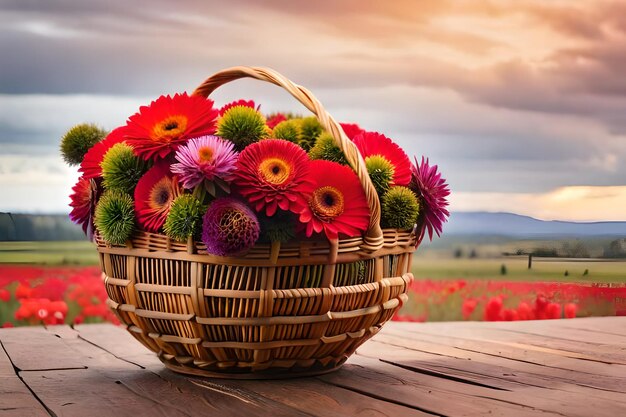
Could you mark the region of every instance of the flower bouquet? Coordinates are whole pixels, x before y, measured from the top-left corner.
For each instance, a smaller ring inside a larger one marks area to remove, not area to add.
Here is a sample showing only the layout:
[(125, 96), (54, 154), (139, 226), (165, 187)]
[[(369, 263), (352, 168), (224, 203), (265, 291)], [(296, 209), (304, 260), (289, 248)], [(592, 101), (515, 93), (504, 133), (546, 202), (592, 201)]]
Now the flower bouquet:
[[(359, 345), (376, 333), (405, 301), (412, 255), (426, 232), (440, 234), (446, 211), (448, 188), (435, 167), (423, 159), (412, 164), (405, 152), (384, 134), (365, 131), (355, 124), (337, 124), (310, 92), (269, 69), (238, 67), (215, 73), (191, 94), (163, 95), (128, 118), (127, 124), (107, 133), (92, 125), (77, 125), (64, 136), (61, 146), (66, 162), (80, 166), (81, 177), (73, 190), (70, 216), (97, 244), (110, 306), (138, 340), (157, 353), (166, 366), (179, 372), (226, 377), (279, 377), (327, 372), (340, 366)], [(283, 86), (317, 117), (303, 117), (280, 113), (264, 116), (253, 101), (239, 100), (218, 108), (208, 96), (218, 86), (246, 76)]]

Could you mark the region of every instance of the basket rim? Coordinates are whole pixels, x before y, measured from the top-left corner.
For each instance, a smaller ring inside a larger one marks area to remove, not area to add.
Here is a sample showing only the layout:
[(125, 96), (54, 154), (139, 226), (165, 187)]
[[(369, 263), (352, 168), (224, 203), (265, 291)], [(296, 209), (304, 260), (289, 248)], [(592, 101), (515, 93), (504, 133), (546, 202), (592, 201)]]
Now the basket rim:
[(174, 241), (165, 234), (136, 231), (126, 245), (111, 245), (97, 233), (93, 236), (98, 252), (119, 255), (130, 255), (154, 258), (185, 260), (223, 265), (270, 267), (271, 266), (320, 265), (344, 263), (374, 259), (380, 256), (414, 252), (418, 246), (419, 238), (414, 230), (410, 231), (397, 229), (383, 229), (383, 243), (377, 251), (363, 250), (362, 246), (363, 238), (356, 237), (333, 241), (322, 239), (293, 240), (285, 244), (277, 244), (258, 243), (245, 253), (238, 256), (220, 256), (207, 253), (205, 245), (200, 241), (190, 239), (186, 242)]

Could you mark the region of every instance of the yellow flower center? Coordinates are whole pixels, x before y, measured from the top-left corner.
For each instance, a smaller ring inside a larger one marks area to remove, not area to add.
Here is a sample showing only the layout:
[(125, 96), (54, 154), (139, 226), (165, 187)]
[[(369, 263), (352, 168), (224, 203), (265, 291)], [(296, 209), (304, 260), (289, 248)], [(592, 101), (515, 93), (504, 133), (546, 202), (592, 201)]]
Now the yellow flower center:
[(198, 150), (199, 160), (202, 162), (208, 162), (212, 161), (214, 155), (214, 151), (211, 147), (205, 146), (206, 147), (202, 147)]
[(310, 207), (317, 217), (325, 221), (328, 221), (342, 214), (344, 210), (344, 196), (339, 190), (331, 186), (325, 186), (315, 190), (309, 202)]
[(286, 182), (289, 177), (291, 172), (291, 168), (289, 164), (282, 159), (276, 158), (270, 158), (261, 162), (259, 166), (259, 172), (262, 177), (269, 183), (275, 185), (280, 185)]
[(185, 132), (188, 120), (186, 116), (182, 115), (175, 115), (167, 117), (154, 125), (152, 133), (152, 139), (156, 141), (168, 141), (173, 138), (177, 138)]
[(173, 195), (172, 184), (170, 178), (164, 177), (153, 186), (150, 193), (150, 200), (149, 198), (150, 206), (154, 209), (161, 209), (169, 206), (172, 201), (174, 197)]

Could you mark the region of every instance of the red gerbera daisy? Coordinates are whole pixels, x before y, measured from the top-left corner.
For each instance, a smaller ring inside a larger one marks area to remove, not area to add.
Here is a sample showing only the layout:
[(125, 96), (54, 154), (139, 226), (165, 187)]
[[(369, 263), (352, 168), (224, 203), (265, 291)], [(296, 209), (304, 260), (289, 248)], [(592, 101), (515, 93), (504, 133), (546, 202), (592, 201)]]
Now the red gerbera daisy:
[(281, 113), (276, 113), (269, 115), (266, 120), (266, 124), (270, 129), (274, 129), (274, 127), (283, 121), (287, 120), (287, 118), (285, 114)]
[(411, 179), (411, 163), (405, 152), (389, 138), (381, 134), (374, 132), (363, 132), (354, 137), (353, 141), (366, 161), (367, 162), (368, 157), (375, 156), (382, 157), (392, 165), (394, 171), (391, 185), (402, 186), (407, 186)]
[(288, 141), (277, 139), (266, 139), (247, 146), (240, 154), (234, 174), (234, 181), (240, 193), (254, 206), (255, 210), (260, 211), (264, 208), (268, 216), (273, 216), (278, 208), (298, 212), (306, 203), (306, 198), (313, 189), (313, 184), (309, 176), (309, 159), (305, 151), (297, 145)]
[(115, 129), (108, 134), (106, 138), (92, 146), (87, 152), (84, 157), (79, 170), (86, 179), (101, 177), (102, 171), (100, 165), (106, 153), (112, 146), (125, 140), (126, 131), (126, 127), (124, 126)]
[(93, 215), (98, 193), (98, 187), (94, 179), (89, 179), (84, 176), (83, 175), (72, 189), (73, 193), (70, 197), (72, 210), (69, 215), (71, 221), (81, 226), (86, 235), (91, 239), (93, 228)]
[(323, 160), (315, 160), (310, 163), (311, 169), (311, 176), (315, 182), (315, 188), (309, 197), (308, 203), (300, 213), (299, 221), (306, 225), (306, 235), (311, 236), (313, 232), (320, 233), (323, 229), (328, 239), (337, 239), (339, 234), (345, 235), (350, 237), (359, 235), (368, 227), (370, 216), (368, 203), (360, 182), (355, 173), (348, 167), (334, 162)]
[(172, 203), (182, 192), (177, 180), (170, 172), (169, 164), (161, 162), (156, 164), (141, 177), (135, 189), (135, 209), (138, 222), (146, 231), (153, 232), (158, 232), (164, 223), (169, 212)]
[(257, 112), (260, 108), (260, 105), (255, 108), (255, 102), (252, 100), (247, 100), (241, 99), (228, 103), (221, 108), (220, 107), (219, 114), (220, 116), (224, 115), (230, 108), (237, 106), (243, 106), (252, 108), (257, 110)]
[(430, 166), (428, 160), (423, 157), (420, 164), (415, 157), (415, 163), (412, 167), (412, 179), (410, 187), (416, 193), (420, 200), (420, 214), (419, 219), (423, 225), (423, 231), (427, 230), (431, 241), (433, 236), (433, 231), (439, 236), (441, 235), (443, 223), (446, 222), (450, 212), (446, 208), (448, 205), (447, 196), (451, 193), (446, 180), (441, 177), (441, 173), (437, 172), (437, 165)]
[(164, 158), (173, 152), (177, 150), (179, 144), (184, 143), (188, 138), (197, 137), (214, 133), (216, 129), (216, 120), (219, 113), (213, 106), (213, 101), (204, 97), (195, 95), (189, 96), (185, 93), (172, 96), (162, 96), (147, 106), (142, 106), (139, 112), (129, 118), (127, 125), (127, 143), (135, 148), (137, 153), (146, 159), (157, 158)]
[(353, 140), (356, 136), (364, 132), (364, 131), (361, 127), (356, 124), (348, 123), (340, 123), (340, 125), (349, 139)]

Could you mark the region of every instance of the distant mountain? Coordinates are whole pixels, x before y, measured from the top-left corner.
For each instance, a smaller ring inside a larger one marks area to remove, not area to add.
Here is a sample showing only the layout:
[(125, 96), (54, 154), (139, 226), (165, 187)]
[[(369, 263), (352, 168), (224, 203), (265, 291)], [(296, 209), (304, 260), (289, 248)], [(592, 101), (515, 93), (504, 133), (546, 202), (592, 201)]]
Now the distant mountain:
[(526, 216), (509, 213), (469, 212), (452, 212), (448, 223), (444, 225), (444, 235), (469, 235), (478, 236), (482, 235), (532, 238), (537, 237), (575, 237), (626, 236), (626, 222), (587, 222), (545, 221)]

